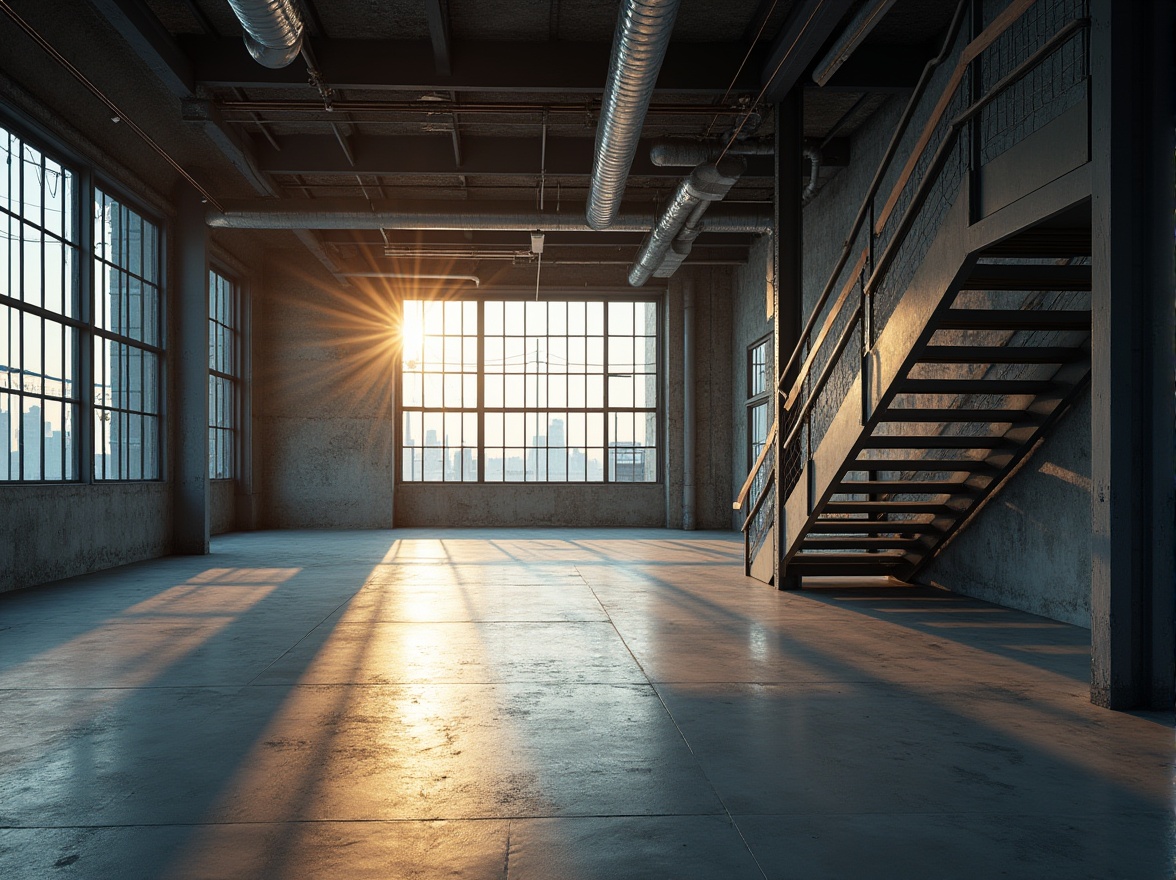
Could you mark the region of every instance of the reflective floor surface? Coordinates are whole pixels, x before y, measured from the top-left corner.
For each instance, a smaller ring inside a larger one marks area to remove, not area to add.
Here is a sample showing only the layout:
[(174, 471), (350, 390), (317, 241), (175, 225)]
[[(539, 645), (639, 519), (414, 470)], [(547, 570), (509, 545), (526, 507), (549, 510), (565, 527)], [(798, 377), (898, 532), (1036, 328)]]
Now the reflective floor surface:
[(1113, 713), (1088, 704), (1088, 631), (928, 588), (827, 582), (790, 595), (742, 577), (742, 542), (729, 533), (556, 529), (244, 533), (215, 539), (212, 556), (162, 559), (0, 597), (0, 878), (505, 878), (527, 880), (794, 878), (798, 880), (1172, 878), (1172, 716)]

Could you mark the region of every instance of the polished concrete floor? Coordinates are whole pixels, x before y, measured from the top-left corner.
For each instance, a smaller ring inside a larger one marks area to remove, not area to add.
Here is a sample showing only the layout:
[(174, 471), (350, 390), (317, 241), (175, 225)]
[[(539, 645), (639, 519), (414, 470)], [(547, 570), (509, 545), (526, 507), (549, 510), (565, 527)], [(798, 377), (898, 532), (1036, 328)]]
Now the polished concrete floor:
[(737, 878), (985, 878), (1172, 878), (1172, 717), (1102, 711), (1087, 702), (1088, 632), (931, 589), (827, 583), (790, 595), (743, 578), (738, 535), (641, 530), (400, 530), (384, 532), (242, 534), (217, 538), (210, 557), (163, 559), (0, 597), (0, 878), (509, 878), (513, 880)]

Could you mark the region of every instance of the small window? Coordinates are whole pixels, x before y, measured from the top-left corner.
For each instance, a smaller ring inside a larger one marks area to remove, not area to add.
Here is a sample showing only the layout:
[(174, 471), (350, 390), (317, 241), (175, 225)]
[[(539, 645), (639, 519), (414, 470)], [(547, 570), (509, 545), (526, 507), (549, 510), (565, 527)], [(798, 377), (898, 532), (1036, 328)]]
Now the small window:
[(754, 464), (765, 444), (769, 428), (770, 396), (769, 392), (772, 386), (771, 348), (772, 340), (770, 336), (756, 342), (748, 349), (747, 414), (748, 446), (748, 468)]
[(239, 360), (239, 298), (238, 287), (230, 278), (212, 269), (209, 274), (209, 473), (210, 479), (231, 479), (237, 476), (237, 446), (240, 373)]

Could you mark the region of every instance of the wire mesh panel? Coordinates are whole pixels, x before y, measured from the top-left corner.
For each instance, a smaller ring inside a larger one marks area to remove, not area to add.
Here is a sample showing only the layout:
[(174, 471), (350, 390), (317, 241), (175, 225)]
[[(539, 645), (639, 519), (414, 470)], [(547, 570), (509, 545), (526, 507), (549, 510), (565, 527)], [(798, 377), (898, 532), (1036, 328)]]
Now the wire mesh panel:
[[(1087, 71), (1086, 33), (1079, 29), (1058, 48), (997, 95), (980, 113), (979, 150), (981, 164), (987, 163), (1085, 99)], [(1086, 0), (1039, 0), (980, 55), (978, 67), (981, 92), (986, 94), (1019, 65), (1025, 62), (1068, 24), (1087, 15)], [(994, 19), (1007, 3), (987, 0), (984, 10), (986, 22)]]

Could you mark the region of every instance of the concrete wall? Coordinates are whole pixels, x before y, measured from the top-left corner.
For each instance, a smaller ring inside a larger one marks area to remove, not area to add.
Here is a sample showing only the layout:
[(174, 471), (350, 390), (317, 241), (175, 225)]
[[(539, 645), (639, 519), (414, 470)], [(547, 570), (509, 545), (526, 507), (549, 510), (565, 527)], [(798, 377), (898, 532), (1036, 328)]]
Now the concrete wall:
[(170, 551), (172, 510), (169, 486), (162, 482), (143, 483), (6, 485), (0, 488), (0, 592), (31, 586), (102, 569), (165, 555)]
[(266, 265), (265, 279), (254, 302), (254, 372), (255, 490), (259, 495), (259, 525), (271, 528), (387, 528), (393, 525), (393, 397), (394, 383), (390, 300), (363, 296), (354, 288), (343, 288), (315, 264), (295, 251), (276, 251)]
[(1060, 421), (1058, 428), (962, 533), (924, 571), (919, 580), (989, 601), (1085, 627), (1090, 627), (1091, 546), (1090, 403), (1088, 396)]
[[(750, 251), (748, 263), (736, 271), (733, 286), (730, 416), (732, 427), (732, 450), (733, 460), (730, 489), (731, 502), (735, 500), (748, 474), (748, 414), (746, 396), (749, 385), (748, 366), (748, 347), (773, 331), (773, 320), (768, 313), (767, 302), (773, 278), (773, 242), (770, 236), (764, 235), (757, 238)], [(741, 529), (744, 514), (729, 509), (732, 527)], [(769, 399), (769, 424), (774, 410), (774, 394)]]
[(464, 527), (494, 525), (513, 526), (623, 527), (662, 527), (665, 523), (664, 491), (660, 484), (463, 484), (405, 483), (398, 486), (396, 498), (396, 525), (402, 526)]
[(210, 484), (210, 530), (212, 535), (222, 534), (233, 531), (237, 528), (237, 513), (236, 508), (237, 480), (213, 480)]

